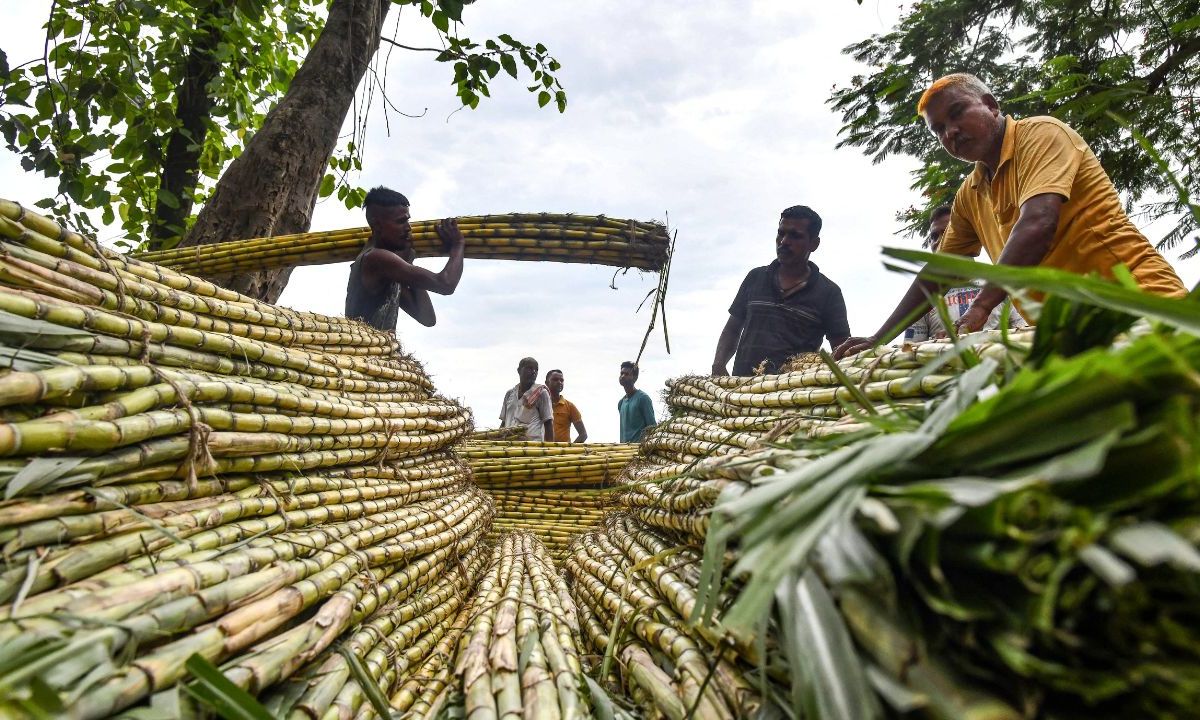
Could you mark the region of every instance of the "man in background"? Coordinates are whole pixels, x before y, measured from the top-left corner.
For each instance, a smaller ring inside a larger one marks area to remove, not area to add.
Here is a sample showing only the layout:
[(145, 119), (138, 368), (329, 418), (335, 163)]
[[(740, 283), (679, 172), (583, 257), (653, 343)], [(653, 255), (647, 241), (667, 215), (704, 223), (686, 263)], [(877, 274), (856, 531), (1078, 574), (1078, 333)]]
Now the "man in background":
[(520, 361), (518, 367), (519, 383), (506, 392), (500, 415), (501, 427), (519, 426), (525, 427), (525, 440), (553, 442), (555, 438), (553, 423), (553, 410), (551, 404), (549, 391), (545, 385), (534, 383), (538, 372), (538, 362), (529, 356)]
[(587, 432), (582, 420), (581, 414), (575, 405), (561, 394), (565, 384), (564, 376), (561, 370), (555, 369), (548, 372), (546, 376), (546, 385), (550, 393), (554, 419), (554, 437), (557, 442), (570, 442), (570, 432), (572, 425), (577, 433), (574, 443), (584, 443), (587, 438)]
[[(937, 308), (933, 308), (904, 332), (904, 342), (917, 343), (949, 337)], [(947, 314), (952, 323), (958, 321), (981, 291), (979, 287), (968, 285), (950, 289), (945, 294)], [(951, 212), (950, 206), (940, 206), (933, 211), (928, 234), (923, 244), (923, 248), (936, 249), (949, 223)], [(983, 329), (998, 329), (1002, 318), (1002, 306), (997, 306), (992, 312)], [(1015, 309), (1010, 309), (1008, 323), (1010, 330), (1026, 327), (1026, 323)]]
[(656, 424), (652, 402), (648, 395), (634, 386), (640, 372), (638, 366), (629, 360), (621, 364), (619, 382), (625, 391), (625, 395), (617, 402), (620, 419), (620, 441), (624, 443), (633, 442), (640, 442), (647, 428)]

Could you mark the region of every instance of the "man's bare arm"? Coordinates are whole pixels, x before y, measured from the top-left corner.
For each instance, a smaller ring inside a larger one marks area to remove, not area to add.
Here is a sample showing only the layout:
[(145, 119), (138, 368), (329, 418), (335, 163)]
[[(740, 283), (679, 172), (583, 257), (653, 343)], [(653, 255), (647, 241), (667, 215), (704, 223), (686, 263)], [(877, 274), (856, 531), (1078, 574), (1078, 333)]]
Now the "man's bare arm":
[(544, 442), (555, 442), (556, 440), (554, 434), (553, 421), (552, 419), (544, 421)]
[(389, 282), (396, 282), (412, 288), (444, 295), (453, 294), (461, 278), (463, 265), (464, 241), (454, 218), (439, 222), (437, 229), (439, 234), (448, 246), (449, 258), (442, 271), (436, 273), (429, 271), (401, 258), (394, 253), (377, 249), (368, 255), (370, 262), (370, 272), (377, 277)]
[[(996, 264), (1019, 266), (1035, 266), (1041, 263), (1048, 253), (1056, 233), (1060, 214), (1065, 198), (1057, 193), (1045, 193), (1029, 198), (1021, 207), (1019, 217)], [(976, 332), (985, 325), (992, 310), (1004, 300), (1007, 294), (1001, 287), (990, 285), (985, 286), (970, 307), (956, 323), (958, 329), (965, 332)]]
[(577, 432), (577, 436), (574, 442), (577, 443), (584, 443), (588, 437), (586, 429), (583, 422), (580, 420), (578, 421), (573, 421), (573, 426)]
[(728, 375), (728, 363), (735, 353), (743, 324), (743, 319), (731, 314), (722, 331), (717, 344), (712, 369), (712, 376), (723, 376)]
[(423, 325), (427, 327), (433, 327), (436, 323), (436, 314), (428, 291), (416, 289), (408, 286), (402, 286), (398, 304), (400, 308)]

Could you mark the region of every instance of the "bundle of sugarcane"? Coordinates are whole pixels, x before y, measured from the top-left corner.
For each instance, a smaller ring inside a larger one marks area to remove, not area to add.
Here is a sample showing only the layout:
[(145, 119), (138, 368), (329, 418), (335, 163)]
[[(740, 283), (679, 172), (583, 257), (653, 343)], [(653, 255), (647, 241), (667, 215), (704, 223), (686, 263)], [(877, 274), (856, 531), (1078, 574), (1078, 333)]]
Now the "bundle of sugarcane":
[(509, 427), (476, 429), (467, 438), (471, 440), (508, 440), (510, 441), (523, 439), (525, 434), (525, 429), (520, 426), (507, 426)]
[(547, 489), (489, 490), (496, 504), (496, 517), (493, 524), (494, 533), (509, 530), (522, 530), (533, 533), (546, 547), (554, 560), (561, 560), (570, 541), (580, 533), (598, 525), (604, 517), (604, 509), (609, 503), (610, 490), (566, 489)]
[(638, 449), (635, 444), (623, 443), (599, 444), (548, 443), (532, 441), (489, 441), (470, 440), (458, 451), (470, 466), (476, 482), (482, 487), (489, 489), (597, 488), (611, 485), (621, 473), (627, 463), (637, 455)]
[[(675, 532), (671, 538), (694, 544), (705, 536), (707, 572), (700, 578), (701, 616), (726, 606), (719, 628), (737, 638), (751, 638), (768, 618), (779, 620), (796, 706), (812, 718), (883, 718), (885, 703), (940, 717), (1054, 718), (1115, 717), (1180, 718), (1193, 716), (1200, 697), (1200, 428), (1200, 337), (1159, 329), (1110, 348), (1106, 343), (1066, 359), (1045, 351), (1059, 331), (1043, 324), (1033, 359), (996, 392), (980, 394), (1001, 376), (988, 359), (960, 376), (942, 402), (926, 415), (850, 443), (806, 443), (802, 451), (783, 447), (710, 461), (659, 491), (646, 486), (621, 496), (642, 519)], [(1200, 330), (1200, 309), (1184, 300), (1163, 313), (1194, 333)], [(716, 598), (723, 567), (736, 581), (734, 603)], [(830, 650), (817, 662), (810, 657), (816, 645)], [(708, 511), (704, 525), (697, 522), (698, 507)]]
[(594, 695), (582, 670), (577, 615), (566, 585), (543, 546), (530, 534), (516, 532), (499, 535), (489, 564), (462, 619), (453, 672), (447, 664), (428, 677), (419, 697), (407, 707), (412, 717), (527, 718), (583, 719), (593, 717)]
[[(666, 261), (670, 244), (666, 227), (659, 223), (615, 219), (602, 216), (539, 213), (462, 217), (457, 220), (465, 240), (465, 258), (527, 260), (595, 264), (660, 271)], [(352, 261), (370, 239), (370, 228), (343, 229), (185, 247), (141, 254), (142, 260), (196, 274), (212, 276), (238, 272)], [(436, 231), (437, 221), (412, 222), (412, 243), (417, 257), (446, 256), (446, 250)]]
[[(767, 442), (799, 434), (815, 438), (848, 434), (871, 429), (862, 416), (916, 412), (972, 363), (961, 356), (960, 346), (948, 341), (935, 341), (900, 348), (882, 347), (835, 363), (806, 356), (797, 358), (784, 374), (748, 377), (685, 376), (668, 382), (665, 397), (669, 415), (643, 439), (641, 456), (627, 468), (626, 479), (678, 476), (699, 459), (743, 452)], [(985, 332), (970, 336), (962, 341), (972, 346), (974, 363), (986, 357), (1012, 364), (1023, 356), (1032, 340), (1032, 333)]]
[[(424, 586), (413, 581), (405, 592), (396, 594), (389, 603), (379, 603), (335, 649), (329, 649), (296, 672), (290, 679), (271, 688), (261, 699), (271, 717), (310, 718), (331, 717), (371, 719), (392, 717), (395, 712), (408, 712), (430, 704), (445, 686), (453, 652), (467, 619), (473, 616), (475, 588), (494, 557), (485, 543), (478, 543), (451, 557), (449, 563), (433, 569), (432, 581)], [(235, 683), (239, 678), (236, 668), (225, 671)]]
[[(469, 484), (469, 470), (447, 448), (471, 430), (468, 411), (438, 396), (418, 363), (400, 353), (394, 337), (346, 320), (278, 309), (181, 274), (117, 256), (11, 203), (0, 202), (0, 349), (10, 368), (0, 375), (0, 527), (0, 601), (1, 713), (66, 713), (76, 717), (103, 717), (168, 690), (186, 676), (189, 656), (224, 663), (231, 679), (258, 694), (323, 654), (342, 634), (399, 606), (404, 614), (448, 593), (462, 595), (465, 586), (438, 585), (446, 569), (460, 566), (490, 529), (491, 499)], [(438, 628), (423, 622), (403, 631), (417, 654), (432, 651)]]
[(626, 694), (640, 704), (642, 716), (659, 716), (677, 720), (689, 717), (714, 719), (755, 716), (764, 706), (764, 688), (768, 688), (765, 701), (772, 704), (777, 682), (764, 671), (766, 654), (776, 652), (775, 643), (762, 634), (758, 642), (733, 642), (705, 624), (691, 622), (699, 600), (698, 585), (701, 572), (701, 555), (697, 550), (681, 545), (625, 514), (615, 513), (607, 517), (603, 528), (580, 537), (571, 544), (564, 564), (586, 644), (600, 658), (595, 674), (605, 681), (619, 680), (620, 686), (610, 688), (617, 694)]
[(635, 444), (583, 444), (469, 440), (459, 451), (470, 466), (475, 482), (493, 493), (497, 501), (495, 531), (524, 530), (534, 533), (548, 547), (555, 558), (561, 558), (572, 538), (597, 524), (603, 515), (602, 508), (607, 491), (638, 451)]

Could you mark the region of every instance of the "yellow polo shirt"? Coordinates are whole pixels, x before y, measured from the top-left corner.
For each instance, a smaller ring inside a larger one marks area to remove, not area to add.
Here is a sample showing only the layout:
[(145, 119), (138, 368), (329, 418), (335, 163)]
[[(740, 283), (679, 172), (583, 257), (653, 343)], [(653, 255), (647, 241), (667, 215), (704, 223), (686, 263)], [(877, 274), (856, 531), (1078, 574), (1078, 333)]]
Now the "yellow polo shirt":
[(572, 424), (581, 421), (581, 414), (575, 405), (564, 397), (560, 395), (557, 402), (552, 403), (554, 416), (553, 423), (555, 438), (555, 442), (571, 442), (573, 438), (571, 434)]
[(984, 166), (981, 162), (956, 193), (949, 226), (937, 250), (975, 258), (983, 248), (993, 262), (997, 262), (1019, 216), (1022, 204), (1038, 194), (1054, 193), (1067, 198), (1061, 208), (1054, 239), (1041, 265), (1083, 274), (1095, 273), (1111, 279), (1113, 265), (1125, 264), (1144, 291), (1166, 296), (1185, 297), (1187, 290), (1171, 266), (1130, 220), (1109, 177), (1082, 137), (1068, 126), (1053, 117), (1034, 117), (1017, 120), (1008, 117), (998, 167), (989, 184)]

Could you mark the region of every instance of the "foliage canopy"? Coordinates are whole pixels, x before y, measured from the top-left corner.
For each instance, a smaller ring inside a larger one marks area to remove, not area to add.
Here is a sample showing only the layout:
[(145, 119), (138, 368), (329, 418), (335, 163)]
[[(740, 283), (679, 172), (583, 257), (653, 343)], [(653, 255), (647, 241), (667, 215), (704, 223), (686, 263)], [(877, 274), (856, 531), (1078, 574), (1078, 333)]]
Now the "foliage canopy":
[[(276, 0), (266, 3), (243, 0), (119, 0), (110, 4), (84, 0), (54, 0), (47, 16), (45, 50), (41, 57), (12, 59), (0, 48), (0, 130), (8, 149), (20, 155), (23, 169), (58, 179), (58, 195), (36, 205), (81, 229), (96, 230), (85, 210), (97, 210), (104, 225), (119, 223), (124, 237), (117, 244), (132, 248), (148, 237), (155, 248), (174, 245), (194, 220), (193, 206), (206, 201), (226, 165), (240, 154), (273, 105), (285, 94), (300, 63), (322, 29), (326, 0)], [(505, 34), (479, 44), (460, 34), (463, 0), (391, 0), (395, 7), (413, 6), (438, 32), (441, 48), (394, 47), (433, 53), (438, 61), (453, 64), (456, 93), (464, 107), (475, 108), (489, 94), (488, 83), (502, 71), (517, 79), (522, 67), (534, 79), (530, 88), (541, 107), (553, 102), (562, 113), (567, 97), (555, 74), (560, 66), (543, 44), (528, 45)], [(384, 93), (379, 73), (368, 73), (361, 86), (350, 139), (332, 158), (320, 190), (321, 197), (335, 193), (349, 208), (360, 205), (365, 192), (350, 181), (350, 172), (361, 169), (366, 112), (376, 92)]]

